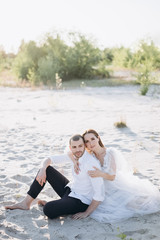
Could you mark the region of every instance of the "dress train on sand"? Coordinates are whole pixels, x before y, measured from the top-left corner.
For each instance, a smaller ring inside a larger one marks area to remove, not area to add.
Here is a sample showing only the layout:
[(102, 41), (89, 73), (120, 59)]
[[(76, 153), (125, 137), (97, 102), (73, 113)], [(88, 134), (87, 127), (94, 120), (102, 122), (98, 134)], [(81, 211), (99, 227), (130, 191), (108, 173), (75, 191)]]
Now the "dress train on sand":
[(154, 213), (160, 211), (160, 192), (149, 180), (145, 179), (140, 179), (139, 177), (135, 176), (120, 152), (113, 148), (108, 148), (105, 155), (104, 160), (104, 164), (101, 170), (109, 174), (115, 174), (116, 172), (116, 177), (114, 181), (104, 180), (105, 186), (105, 199), (91, 215), (92, 218), (100, 222), (109, 223), (118, 222), (129, 218), (135, 216), (149, 214)]

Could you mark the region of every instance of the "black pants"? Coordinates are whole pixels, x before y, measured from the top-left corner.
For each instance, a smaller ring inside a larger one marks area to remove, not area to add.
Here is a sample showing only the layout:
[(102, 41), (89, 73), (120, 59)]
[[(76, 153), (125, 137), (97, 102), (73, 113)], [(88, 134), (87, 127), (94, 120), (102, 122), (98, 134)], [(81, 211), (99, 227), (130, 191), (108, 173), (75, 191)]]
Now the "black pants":
[[(43, 209), (45, 215), (52, 219), (57, 217), (60, 216), (68, 214), (74, 214), (78, 212), (84, 212), (88, 207), (88, 205), (83, 203), (78, 199), (68, 196), (71, 191), (69, 187), (65, 187), (69, 181), (67, 178), (66, 178), (60, 173), (55, 169), (53, 167), (49, 166), (46, 170), (46, 179), (50, 184), (55, 191), (55, 192), (62, 198), (57, 200), (51, 201), (46, 204)], [(45, 184), (42, 187), (35, 178), (35, 179), (30, 187), (29, 192), (28, 190), (28, 195), (35, 199), (41, 191), (43, 188)]]

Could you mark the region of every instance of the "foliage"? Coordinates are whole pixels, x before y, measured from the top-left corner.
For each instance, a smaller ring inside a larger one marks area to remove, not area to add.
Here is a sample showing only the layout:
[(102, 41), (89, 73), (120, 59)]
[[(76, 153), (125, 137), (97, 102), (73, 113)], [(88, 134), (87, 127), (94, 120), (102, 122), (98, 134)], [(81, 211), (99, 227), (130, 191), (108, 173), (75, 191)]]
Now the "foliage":
[(102, 50), (102, 57), (105, 61), (107, 65), (111, 64), (113, 61), (114, 55), (113, 54), (113, 50), (108, 48), (104, 48), (106, 49)]
[(66, 61), (67, 70), (66, 74), (66, 78), (69, 79), (74, 79), (72, 78), (79, 79), (92, 78), (94, 75), (94, 70), (93, 72), (94, 67), (98, 64), (100, 57), (100, 50), (94, 46), (94, 44), (84, 36), (79, 34), (78, 35), (73, 33), (73, 46), (68, 49)]
[(99, 78), (109, 78), (110, 76), (110, 71), (112, 71), (107, 68), (111, 64), (113, 60), (113, 56), (112, 51), (111, 49), (105, 48), (104, 50), (100, 51), (99, 56), (100, 54), (99, 60), (97, 64), (94, 68), (94, 76), (98, 77)]
[(81, 35), (76, 36), (76, 41), (74, 38), (73, 41), (72, 46), (67, 46), (62, 39), (58, 35), (55, 37), (48, 35), (44, 42), (42, 46), (38, 47), (36, 46), (35, 42), (32, 41), (27, 44), (23, 43), (17, 56), (15, 60), (14, 67), (18, 75), (22, 79), (26, 79), (33, 83), (42, 82), (45, 84), (56, 81), (56, 72), (64, 81), (70, 79), (75, 79), (90, 78), (94, 76), (94, 65), (98, 64), (100, 54), (100, 50), (94, 46), (91, 42)]
[(110, 76), (110, 72), (107, 68), (106, 62), (105, 61), (101, 61), (96, 65), (98, 66), (94, 67), (94, 76), (96, 76), (96, 78), (109, 78)]
[(6, 54), (2, 47), (0, 47), (0, 71), (7, 69), (13, 69), (19, 79), (25, 80), (32, 84), (56, 84), (56, 74), (58, 74), (59, 78), (63, 80), (63, 83), (68, 80), (77, 79), (102, 79), (110, 77), (110, 72), (117, 68), (127, 68), (132, 69), (137, 72), (136, 77), (137, 81), (141, 86), (140, 90), (142, 95), (146, 94), (150, 85), (155, 81), (155, 77), (153, 77), (153, 72), (160, 69), (160, 50), (151, 40), (141, 40), (134, 51), (129, 48), (121, 47), (107, 48), (100, 50), (92, 39), (78, 33), (70, 33), (66, 36), (70, 40), (67, 45), (60, 35), (56, 33), (46, 34), (42, 42), (39, 44), (33, 41), (26, 42), (22, 41), (16, 56), (13, 54)]
[(114, 123), (114, 126), (118, 128), (126, 128), (127, 127), (126, 122), (126, 121), (122, 119), (119, 121)]
[(146, 95), (147, 91), (148, 92), (150, 84), (151, 84), (154, 79), (152, 75), (153, 68), (151, 63), (147, 61), (142, 64), (140, 64), (137, 68), (138, 73), (137, 76), (137, 82), (140, 83), (141, 87), (140, 86), (140, 91), (141, 95)]
[(37, 72), (39, 80), (40, 82), (41, 80), (44, 84), (48, 84), (46, 83), (49, 82), (55, 81), (55, 75), (58, 69), (56, 67), (56, 63), (55, 65), (52, 57), (53, 56), (48, 56), (41, 58), (38, 63), (38, 68)]
[(56, 72), (56, 77), (55, 75), (56, 81), (56, 88), (59, 89), (62, 87), (62, 80)]
[(37, 47), (36, 43), (34, 41), (30, 41), (30, 42), (25, 44), (23, 41), (19, 49), (19, 51), (15, 59), (13, 67), (14, 70), (20, 79), (23, 79), (28, 80), (35, 82), (35, 78), (34, 80), (31, 78), (30, 77), (34, 75), (36, 76), (36, 72), (38, 68), (38, 62), (40, 58), (44, 55), (43, 48)]
[(13, 66), (13, 68), (15, 72), (21, 80), (22, 79), (26, 79), (27, 81), (28, 77), (27, 76), (29, 72), (29, 69), (32, 68), (34, 63), (31, 60), (25, 53), (21, 52), (22, 53), (19, 53), (15, 59)]
[(113, 48), (112, 53), (113, 51), (113, 65), (115, 66), (122, 67), (120, 68), (126, 67), (124, 68), (130, 67), (130, 62), (132, 58), (132, 54), (130, 49), (128, 48), (121, 47), (119, 48)]
[(138, 44), (137, 48), (133, 55), (131, 66), (134, 68), (135, 68), (141, 64), (144, 64), (149, 62), (155, 69), (160, 69), (160, 49), (154, 45), (153, 41), (149, 40), (145, 39), (147, 40), (141, 40)]
[(0, 72), (7, 69), (10, 69), (12, 65), (13, 61), (15, 57), (15, 55), (11, 53), (8, 53), (8, 54), (4, 51), (3, 47), (0, 46)]
[(5, 58), (4, 51), (0, 49), (0, 73), (4, 67)]
[(141, 85), (140, 90), (141, 95), (146, 95), (147, 91), (148, 92), (150, 84), (157, 81), (155, 77), (153, 77), (153, 73), (156, 69), (160, 67), (160, 52), (158, 48), (156, 47), (152, 41), (151, 42), (147, 42), (143, 40), (144, 41), (140, 41), (138, 49), (135, 53), (133, 57), (133, 65), (136, 69), (138, 73), (136, 77), (137, 78), (137, 82)]
[[(127, 240), (127, 235), (123, 233), (121, 233), (116, 236), (122, 240)], [(133, 240), (133, 238), (129, 238), (128, 240)]]
[(38, 74), (41, 80), (45, 83), (48, 81), (53, 82), (57, 81), (56, 80), (55, 75), (56, 77), (56, 73), (58, 73), (62, 79), (66, 77), (66, 57), (68, 49), (68, 47), (60, 37), (59, 35), (53, 37), (49, 35), (48, 35), (43, 46), (43, 47), (45, 50), (45, 56), (39, 61)]
[[(117, 229), (119, 233), (119, 234), (116, 236), (122, 240), (127, 240), (127, 235), (123, 233), (120, 233), (120, 231), (119, 226)], [(128, 240), (135, 240), (133, 238), (129, 238)]]

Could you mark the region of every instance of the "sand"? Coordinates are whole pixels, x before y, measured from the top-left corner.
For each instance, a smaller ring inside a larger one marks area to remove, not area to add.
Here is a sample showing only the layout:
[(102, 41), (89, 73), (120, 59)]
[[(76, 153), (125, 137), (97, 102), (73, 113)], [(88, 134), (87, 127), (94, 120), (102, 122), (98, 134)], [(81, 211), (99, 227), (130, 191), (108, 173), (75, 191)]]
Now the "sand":
[[(39, 90), (12, 88), (0, 88), (0, 239), (24, 239), (43, 240), (47, 239), (64, 240), (80, 239), (85, 240), (91, 239), (108, 240), (121, 239), (116, 236), (120, 233), (126, 234), (128, 240), (131, 238), (135, 240), (160, 239), (160, 212), (158, 213), (134, 218), (115, 224), (105, 224), (99, 223), (89, 217), (82, 220), (72, 220), (71, 216), (63, 217), (53, 220), (48, 220), (44, 215), (41, 207), (35, 203), (29, 211), (21, 210), (5, 210), (4, 206), (8, 204), (17, 202), (23, 199), (31, 183), (43, 161), (50, 155), (63, 153), (69, 138), (74, 133), (80, 133), (89, 128), (94, 128), (99, 132), (103, 141), (107, 147), (113, 146), (121, 151), (140, 177), (146, 177), (155, 185), (160, 189), (160, 88), (156, 86), (152, 87), (146, 97), (139, 95), (139, 86), (122, 86), (120, 87), (113, 87), (91, 88), (83, 87), (78, 89), (58, 90)], [(53, 191), (48, 183), (39, 198), (46, 200), (56, 199), (57, 195)], [(70, 179), (71, 177), (71, 169), (69, 164), (62, 164), (55, 167)], [(125, 119), (128, 127), (124, 129), (118, 129), (114, 127), (114, 123), (120, 120), (121, 118)]]

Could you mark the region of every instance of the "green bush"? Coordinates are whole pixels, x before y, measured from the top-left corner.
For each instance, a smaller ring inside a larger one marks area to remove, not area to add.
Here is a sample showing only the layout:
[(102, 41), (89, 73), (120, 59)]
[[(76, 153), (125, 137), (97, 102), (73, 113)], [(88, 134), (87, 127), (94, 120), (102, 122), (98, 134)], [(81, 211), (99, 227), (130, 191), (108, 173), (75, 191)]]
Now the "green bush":
[(34, 65), (33, 61), (24, 53), (22, 52), (20, 53), (19, 53), (15, 59), (13, 66), (13, 68), (15, 72), (20, 79), (23, 79), (28, 80), (28, 77), (29, 69), (31, 69)]
[(116, 66), (123, 68), (126, 67), (124, 68), (131, 67), (129, 66), (132, 58), (132, 54), (130, 49), (128, 48), (121, 47), (119, 48), (113, 48), (113, 65)]
[(154, 45), (153, 41), (149, 40), (145, 39), (147, 40), (141, 40), (138, 45), (136, 50), (133, 55), (132, 62), (131, 64), (133, 68), (136, 68), (138, 66), (139, 69), (139, 65), (142, 64), (146, 65), (146, 61), (147, 63), (149, 62), (151, 66), (155, 68), (153, 69), (160, 69), (160, 49)]
[(135, 75), (137, 79), (136, 81), (141, 85), (140, 88), (140, 94), (145, 96), (148, 91), (150, 86), (153, 82), (156, 82), (156, 78), (157, 77), (153, 76), (153, 72), (157, 69), (160, 68), (160, 52), (159, 48), (154, 45), (153, 41), (147, 40), (141, 40), (138, 45), (137, 48), (137, 49), (134, 53), (132, 58), (131, 65), (137, 72), (139, 74)]
[(92, 39), (89, 39), (85, 36), (78, 33), (71, 33), (67, 35), (70, 40), (70, 44), (67, 45), (62, 39), (59, 34), (47, 34), (44, 39), (39, 45), (33, 41), (26, 43), (23, 41), (19, 49), (17, 56), (8, 56), (8, 60), (6, 60), (6, 53), (0, 50), (0, 69), (7, 67), (12, 67), (12, 63), (14, 59), (13, 68), (20, 79), (24, 79), (34, 84), (41, 84), (56, 83), (56, 72), (60, 79), (64, 81), (74, 79), (89, 79), (106, 78), (110, 77), (110, 71), (108, 70), (108, 66), (124, 68), (132, 68), (139, 73), (135, 76), (137, 77), (137, 81), (141, 86), (141, 93), (146, 94), (153, 79), (152, 75), (152, 71), (160, 68), (160, 52), (159, 48), (155, 46), (153, 42), (148, 42), (144, 40), (140, 42), (138, 47), (134, 53), (131, 49), (122, 47), (118, 48), (105, 48), (104, 50), (100, 50)]
[(12, 66), (13, 61), (15, 57), (15, 54), (11, 53), (8, 53), (8, 54), (4, 51), (3, 47), (0, 46), (0, 72), (4, 70), (8, 70), (6, 69), (10, 70)]
[(47, 82), (55, 82), (55, 75), (59, 69), (58, 62), (57, 64), (54, 60), (56, 59), (54, 59), (50, 56), (46, 56), (45, 58), (41, 58), (38, 63), (38, 69), (37, 73), (39, 80), (45, 84), (47, 84)]
[(98, 63), (100, 58), (100, 50), (94, 46), (94, 45), (91, 40), (86, 39), (86, 37), (81, 35), (76, 35), (73, 41), (73, 47), (70, 47), (67, 52), (66, 65), (66, 78), (69, 79), (85, 79), (92, 78), (94, 75), (94, 65), (95, 67)]
[(105, 61), (106, 65), (108, 65), (112, 64), (114, 56), (112, 47), (111, 49), (107, 48), (105, 48), (105, 49), (101, 51), (101, 57), (102, 61)]
[(15, 59), (13, 66), (13, 68), (16, 73), (20, 79), (30, 80), (31, 78), (31, 71), (32, 73), (34, 72), (36, 73), (38, 66), (38, 62), (41, 57), (44, 56), (44, 49), (36, 46), (36, 43), (33, 41), (28, 42), (30, 43), (26, 43), (22, 42), (21, 47), (20, 45), (19, 51)]
[(93, 71), (94, 77), (99, 78), (109, 78), (110, 76), (110, 72), (111, 71), (107, 70), (107, 65), (105, 61), (100, 61), (102, 62), (99, 62), (97, 66), (94, 68), (94, 73)]
[(137, 66), (137, 72), (138, 70), (137, 78), (137, 82), (141, 85), (140, 90), (141, 95), (146, 95), (147, 91), (148, 93), (149, 87), (151, 84), (155, 79), (152, 75), (152, 73), (154, 69), (152, 66), (152, 63), (148, 61), (144, 62), (142, 63), (144, 64), (139, 64), (139, 66)]

